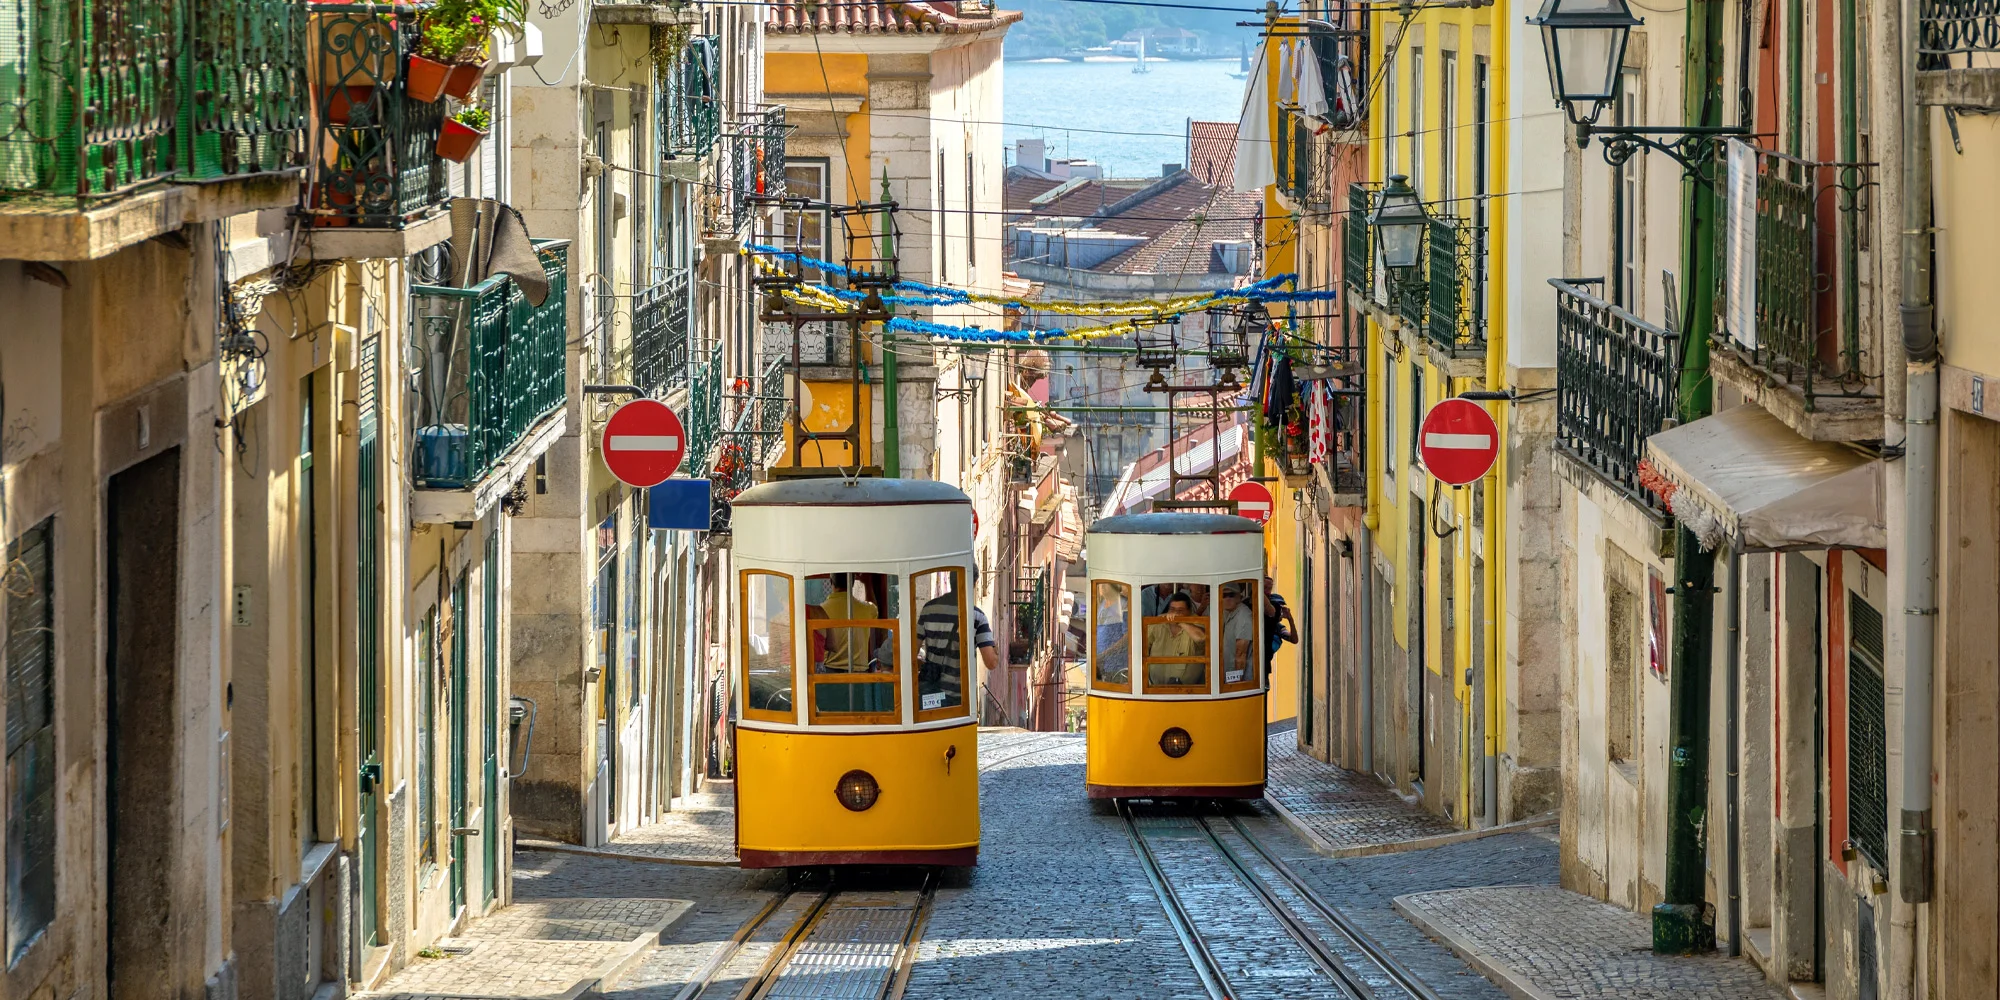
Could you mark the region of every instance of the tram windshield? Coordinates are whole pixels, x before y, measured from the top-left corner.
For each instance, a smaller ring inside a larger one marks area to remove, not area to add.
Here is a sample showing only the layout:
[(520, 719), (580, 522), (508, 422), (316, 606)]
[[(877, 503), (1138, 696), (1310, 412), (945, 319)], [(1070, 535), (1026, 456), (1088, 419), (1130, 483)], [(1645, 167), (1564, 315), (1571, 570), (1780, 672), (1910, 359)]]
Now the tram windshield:
[(1157, 584), (1147, 588), (1151, 606), (1143, 619), (1145, 630), (1145, 689), (1147, 693), (1186, 693), (1207, 691), (1210, 634), (1209, 606), (1211, 589), (1204, 584)]
[(1259, 681), (1258, 667), (1261, 658), (1257, 638), (1260, 609), (1258, 581), (1245, 579), (1225, 584), (1219, 589), (1218, 605), (1214, 618), (1219, 644), (1218, 652), (1224, 691), (1255, 686)]
[(810, 638), (811, 720), (836, 724), (899, 722), (897, 626), (899, 579), (895, 574), (834, 572), (805, 578), (806, 624)]
[(1094, 588), (1095, 632), (1093, 639), (1094, 686), (1130, 689), (1131, 621), (1131, 588), (1126, 584), (1109, 581), (1097, 581)]
[(745, 704), (747, 717), (790, 722), (794, 717), (792, 690), (794, 658), (792, 599), (792, 578), (783, 574), (751, 571), (743, 573), (743, 642), (742, 659), (745, 666)]
[(912, 579), (913, 598), (916, 603), (916, 646), (917, 716), (920, 721), (963, 713), (967, 640), (966, 592), (961, 585), (961, 569), (951, 568), (916, 574)]

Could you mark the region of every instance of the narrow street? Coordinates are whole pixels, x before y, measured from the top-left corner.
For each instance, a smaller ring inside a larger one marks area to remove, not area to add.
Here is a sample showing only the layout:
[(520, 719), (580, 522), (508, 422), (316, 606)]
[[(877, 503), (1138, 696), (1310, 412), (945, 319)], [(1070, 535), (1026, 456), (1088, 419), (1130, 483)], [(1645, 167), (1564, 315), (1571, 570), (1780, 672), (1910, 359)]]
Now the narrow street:
[[(1344, 846), (1360, 856), (1325, 857), (1267, 802), (1206, 811), (1216, 841), (1197, 839), (1198, 810), (1187, 804), (1135, 803), (1133, 817), (1221, 980), (1219, 994), (1205, 983), (1119, 812), (1083, 798), (1083, 736), (990, 729), (982, 734), (982, 848), (976, 869), (946, 872), (933, 883), (918, 872), (809, 873), (790, 883), (784, 870), (747, 871), (714, 861), (730, 831), (707, 819), (649, 828), (646, 840), (594, 849), (519, 849), (512, 905), (482, 923), (479, 941), (446, 940), (439, 958), (418, 961), (373, 996), (556, 996), (506, 990), (525, 981), (523, 967), (580, 969), (574, 989), (621, 1000), (690, 1000), (724, 997), (1082, 998), (1351, 997), (1500, 1000), (1511, 993), (1482, 972), (1511, 977), (1533, 997), (1776, 998), (1748, 963), (1715, 958), (1657, 957), (1644, 950), (1644, 921), (1556, 888), (1557, 845), (1552, 824), (1423, 847), (1435, 824), (1406, 805), (1357, 800), (1353, 809), (1370, 817), (1377, 842)], [(1313, 963), (1276, 914), (1207, 844), (1224, 844), (1339, 967), (1333, 974)], [(1271, 734), (1273, 801), (1284, 801), (1283, 774), (1306, 774), (1287, 726)], [(1280, 865), (1334, 912), (1354, 936), (1341, 932), (1277, 872)], [(922, 922), (914, 947), (902, 946), (912, 914)], [(639, 947), (630, 931), (667, 922)], [(1338, 830), (1341, 810), (1329, 809), (1316, 824)], [(508, 919), (518, 910), (543, 915), (539, 923)], [(529, 932), (547, 940), (525, 948)], [(1479, 969), (1460, 956), (1483, 955)]]

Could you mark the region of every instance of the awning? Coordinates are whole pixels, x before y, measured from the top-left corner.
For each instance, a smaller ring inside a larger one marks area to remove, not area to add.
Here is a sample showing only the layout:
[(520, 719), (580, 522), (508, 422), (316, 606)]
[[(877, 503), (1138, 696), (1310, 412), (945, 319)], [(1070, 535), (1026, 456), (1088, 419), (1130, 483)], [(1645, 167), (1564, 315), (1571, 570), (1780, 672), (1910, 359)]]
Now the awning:
[(1886, 547), (1882, 463), (1843, 445), (1805, 440), (1760, 407), (1745, 404), (1649, 437), (1641, 470), (1642, 483), (1665, 500), (1675, 517), (1695, 533), (1705, 551), (1732, 537), (1748, 550)]

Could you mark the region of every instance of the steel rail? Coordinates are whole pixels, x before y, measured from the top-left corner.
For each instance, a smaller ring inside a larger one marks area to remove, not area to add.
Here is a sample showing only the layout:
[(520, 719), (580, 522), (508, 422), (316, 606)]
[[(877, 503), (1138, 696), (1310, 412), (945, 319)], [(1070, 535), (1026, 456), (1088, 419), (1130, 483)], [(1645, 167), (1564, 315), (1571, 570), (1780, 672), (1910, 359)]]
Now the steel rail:
[(934, 902), (939, 876), (938, 870), (933, 869), (926, 873), (921, 893), (903, 941), (897, 967), (879, 996), (881, 1000), (900, 1000), (906, 991), (922, 939), (922, 934)]
[(695, 1000), (712, 985), (715, 979), (740, 952), (753, 936), (778, 912), (794, 893), (787, 890), (776, 895), (736, 931), (734, 935), (701, 966), (687, 984), (675, 994), (673, 1000)]
[(1400, 988), (1416, 1000), (1442, 1000), (1439, 994), (1393, 957), (1376, 941), (1342, 912), (1327, 901), (1287, 864), (1270, 852), (1236, 816), (1223, 814), (1235, 831), (1294, 891), (1331, 924)]
[(736, 996), (737, 1000), (749, 1000), (768, 992), (801, 943), (808, 937), (811, 929), (826, 911), (828, 905), (838, 893), (831, 889), (820, 893), (812, 905), (774, 948), (759, 970)]
[(1235, 1000), (1236, 995), (1229, 985), (1220, 963), (1210, 951), (1183, 905), (1178, 894), (1168, 881), (1158, 859), (1147, 844), (1127, 801), (1117, 800), (1118, 813), (1123, 819), (1142, 867), (1162, 903), (1170, 924), (1192, 962), (1195, 970), (1211, 1000)]
[[(1209, 824), (1207, 815), (1196, 815), (1195, 820), (1197, 826), (1269, 913), (1277, 919), (1288, 935), (1304, 950), (1315, 965), (1358, 1000), (1375, 1000), (1374, 994), (1319, 937), (1312, 929), (1304, 924), (1290, 906), (1281, 901), (1263, 879), (1252, 872), (1235, 850), (1224, 843)], [(1238, 831), (1247, 844), (1250, 838)], [(1210, 810), (1220, 813), (1212, 804)]]

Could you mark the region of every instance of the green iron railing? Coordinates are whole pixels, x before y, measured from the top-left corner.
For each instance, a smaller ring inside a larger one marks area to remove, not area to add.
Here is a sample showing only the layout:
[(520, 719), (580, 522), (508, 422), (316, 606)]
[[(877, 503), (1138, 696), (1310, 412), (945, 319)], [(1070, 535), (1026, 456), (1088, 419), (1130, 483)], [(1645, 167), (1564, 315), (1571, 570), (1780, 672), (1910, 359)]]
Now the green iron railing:
[(721, 53), (719, 35), (697, 35), (690, 38), (676, 57), (660, 66), (658, 118), (661, 130), (661, 147), (667, 158), (707, 156), (719, 136), (721, 117)]
[(718, 342), (697, 349), (689, 373), (687, 410), (682, 421), (687, 438), (686, 465), (691, 475), (705, 477), (711, 472), (722, 429), (723, 373), (722, 343)]
[(633, 299), (632, 370), (634, 384), (653, 395), (686, 385), (689, 374), (689, 337), (691, 332), (689, 293), (691, 270), (679, 270), (641, 292)]
[(1428, 273), (1428, 296), (1425, 329), (1433, 346), (1453, 356), (1477, 356), (1483, 354), (1486, 344), (1486, 320), (1484, 303), (1480, 301), (1478, 271), (1484, 266), (1485, 231), (1450, 216), (1432, 215), (1425, 254)]
[(1368, 224), (1368, 215), (1372, 207), (1373, 192), (1369, 184), (1355, 183), (1349, 185), (1343, 254), (1343, 273), (1345, 283), (1350, 291), (1368, 298), (1372, 293), (1374, 262), (1374, 238)]
[(1281, 111), (1277, 132), (1277, 157), (1278, 189), (1296, 203), (1303, 204), (1312, 199), (1317, 189), (1313, 142), (1314, 126), (1303, 114), (1295, 109)]
[(204, 180), (283, 169), (296, 165), (306, 119), (304, 101), (308, 55), (304, 10), (293, 0), (0, 0), (0, 197), (47, 194), (88, 198), (117, 194), (151, 183), (172, 180)]
[(1658, 512), (1662, 501), (1639, 483), (1639, 466), (1646, 440), (1675, 415), (1678, 379), (1678, 336), (1559, 279), (1549, 279), (1557, 294), (1558, 448), (1589, 467), (1636, 502)]
[(405, 94), (406, 66), (419, 41), (418, 15), (429, 5), (315, 3), (310, 6), (313, 50), (312, 97), (318, 122), (310, 158), (314, 169), (306, 206), (316, 225), (400, 229), (444, 209), (450, 199), (446, 170), (434, 147), (446, 116), (446, 101), (419, 102)]
[(419, 489), (465, 489), (484, 478), (550, 414), (560, 411), (566, 402), (565, 355), (567, 324), (568, 240), (537, 240), (536, 246), (551, 289), (541, 306), (532, 305), (509, 277), (498, 274), (470, 288), (412, 285), (413, 367), (419, 384), (414, 476)]

